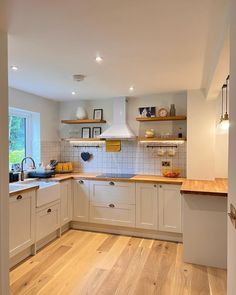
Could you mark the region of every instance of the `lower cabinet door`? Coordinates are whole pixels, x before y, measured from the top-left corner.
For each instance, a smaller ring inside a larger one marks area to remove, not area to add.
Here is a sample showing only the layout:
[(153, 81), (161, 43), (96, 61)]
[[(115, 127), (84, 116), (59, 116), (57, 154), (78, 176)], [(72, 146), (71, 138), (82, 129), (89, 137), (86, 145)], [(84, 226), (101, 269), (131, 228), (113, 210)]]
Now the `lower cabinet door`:
[(158, 228), (158, 189), (156, 184), (137, 183), (136, 186), (136, 227), (139, 228), (155, 230), (159, 229)]
[(118, 205), (113, 204), (95, 203), (91, 203), (90, 206), (90, 222), (94, 223), (107, 224), (120, 226), (133, 227), (135, 226), (135, 205), (120, 204)]
[(56, 230), (60, 227), (60, 202), (58, 202), (58, 203), (46, 206), (42, 208), (37, 210), (36, 217), (36, 240), (38, 241)]
[(90, 185), (90, 181), (86, 180), (74, 180), (74, 184), (73, 203), (73, 220), (75, 221), (88, 222), (89, 220), (89, 197)]
[(10, 258), (33, 244), (35, 241), (35, 201), (36, 203), (35, 191), (24, 193), (14, 196), (10, 197), (9, 202), (9, 236)]
[(63, 225), (71, 221), (72, 219), (72, 184), (71, 180), (69, 180), (60, 183), (61, 207), (61, 225)]
[(163, 185), (159, 185), (159, 230), (163, 231), (170, 232), (182, 233), (182, 208), (181, 201), (180, 186), (178, 185), (169, 185), (165, 184)]

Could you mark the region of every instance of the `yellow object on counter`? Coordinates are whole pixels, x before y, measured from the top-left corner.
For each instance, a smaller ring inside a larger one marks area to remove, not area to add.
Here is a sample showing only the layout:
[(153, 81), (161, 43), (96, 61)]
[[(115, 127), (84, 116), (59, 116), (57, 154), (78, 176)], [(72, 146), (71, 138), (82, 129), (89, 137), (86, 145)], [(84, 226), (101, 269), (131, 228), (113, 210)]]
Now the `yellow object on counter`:
[(71, 162), (60, 162), (56, 165), (56, 169), (55, 167), (57, 173), (68, 173), (73, 171), (73, 166)]
[(106, 140), (106, 152), (120, 152), (121, 150), (121, 141), (119, 140)]

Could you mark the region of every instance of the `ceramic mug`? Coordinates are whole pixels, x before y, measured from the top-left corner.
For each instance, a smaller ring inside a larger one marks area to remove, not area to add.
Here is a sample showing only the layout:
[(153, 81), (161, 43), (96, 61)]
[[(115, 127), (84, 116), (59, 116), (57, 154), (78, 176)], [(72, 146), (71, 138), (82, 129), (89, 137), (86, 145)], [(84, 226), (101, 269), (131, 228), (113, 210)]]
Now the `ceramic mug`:
[(168, 151), (168, 156), (175, 156), (176, 152), (174, 149), (174, 148), (170, 149)]
[(163, 148), (159, 148), (157, 152), (157, 153), (159, 156), (163, 156), (165, 154), (165, 150)]

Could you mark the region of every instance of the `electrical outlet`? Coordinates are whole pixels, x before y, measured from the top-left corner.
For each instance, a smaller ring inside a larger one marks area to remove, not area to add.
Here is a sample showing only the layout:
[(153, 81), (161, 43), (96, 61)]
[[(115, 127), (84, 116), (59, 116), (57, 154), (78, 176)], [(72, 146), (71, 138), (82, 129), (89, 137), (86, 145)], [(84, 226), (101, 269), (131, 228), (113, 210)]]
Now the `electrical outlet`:
[(170, 167), (171, 165), (171, 161), (161, 161), (161, 166), (164, 167)]

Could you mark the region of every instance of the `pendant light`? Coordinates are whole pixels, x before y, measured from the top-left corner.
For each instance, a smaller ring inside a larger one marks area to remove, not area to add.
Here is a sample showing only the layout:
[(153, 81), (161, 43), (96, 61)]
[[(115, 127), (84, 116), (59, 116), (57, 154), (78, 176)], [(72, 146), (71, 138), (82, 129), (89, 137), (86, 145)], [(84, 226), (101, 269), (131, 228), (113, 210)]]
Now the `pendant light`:
[[(222, 109), (220, 123), (220, 128), (224, 130), (228, 130), (229, 126), (229, 122), (228, 107), (228, 85), (230, 76), (228, 76), (226, 80), (226, 85), (225, 83), (222, 87)], [(225, 91), (225, 114), (223, 110), (224, 108), (224, 89)]]

